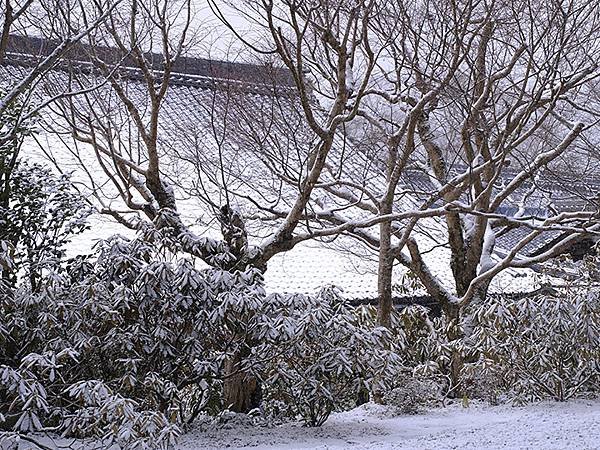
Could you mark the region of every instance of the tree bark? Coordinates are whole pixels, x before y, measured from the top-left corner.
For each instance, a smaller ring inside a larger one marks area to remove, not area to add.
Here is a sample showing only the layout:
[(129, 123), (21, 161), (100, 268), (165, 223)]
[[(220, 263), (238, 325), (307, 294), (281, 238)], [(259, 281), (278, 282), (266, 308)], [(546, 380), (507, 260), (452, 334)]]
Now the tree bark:
[(392, 286), (393, 264), (393, 258), (391, 254), (391, 222), (382, 222), (380, 225), (380, 241), (379, 256), (378, 279), (378, 298), (379, 296), (378, 307), (377, 322), (379, 326), (390, 327), (391, 323), (391, 313), (393, 306)]
[(243, 353), (238, 351), (231, 357), (226, 360), (224, 370), (226, 376), (223, 386), (223, 401), (224, 407), (228, 408), (232, 411), (240, 413), (247, 413), (252, 409), (257, 407), (260, 399), (259, 390), (259, 386), (256, 378), (247, 374), (240, 368), (243, 357)]
[[(461, 310), (459, 306), (452, 303), (444, 302), (442, 304), (442, 308), (448, 322), (447, 325), (447, 337), (449, 341), (455, 341), (461, 339), (463, 335), (460, 316)], [(450, 397), (458, 397), (462, 396), (462, 393), (460, 385), (461, 372), (464, 365), (464, 359), (460, 352), (454, 349), (453, 348), (450, 358), (449, 376), (450, 378)]]

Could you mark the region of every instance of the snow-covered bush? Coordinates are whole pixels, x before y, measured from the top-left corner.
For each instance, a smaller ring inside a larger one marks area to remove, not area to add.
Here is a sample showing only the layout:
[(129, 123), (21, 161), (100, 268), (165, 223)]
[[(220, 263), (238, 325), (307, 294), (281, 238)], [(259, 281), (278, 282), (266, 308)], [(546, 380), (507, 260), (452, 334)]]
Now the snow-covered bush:
[[(359, 391), (386, 391), (400, 365), (397, 344), (388, 330), (376, 327), (373, 321), (349, 305), (330, 288), (315, 296), (265, 296), (261, 272), (251, 269), (235, 272), (203, 267), (191, 257), (184, 256), (169, 234), (150, 228), (140, 230), (140, 236), (130, 240), (116, 236), (97, 246), (96, 254), (61, 262), (41, 273), (36, 290), (28, 283), (1, 283), (6, 295), (0, 296), (0, 428), (17, 433), (43, 429), (99, 440), (104, 445), (117, 444), (121, 447), (157, 448), (169, 445), (185, 425), (203, 413), (218, 413), (228, 407), (222, 402), (226, 363), (234, 356), (242, 357), (241, 369), (263, 381), (264, 405), (273, 405), (279, 400), (286, 415), (302, 415), (310, 425), (320, 425), (334, 408), (354, 406)], [(0, 247), (0, 275), (14, 274), (14, 246), (4, 243)]]
[(433, 380), (411, 376), (398, 377), (395, 381), (396, 387), (384, 395), (384, 402), (395, 409), (397, 413), (406, 414), (413, 414), (421, 412), (426, 408), (438, 405), (442, 399), (442, 386)]
[(397, 320), (393, 322), (393, 330), (397, 340), (401, 343), (402, 360), (408, 371), (404, 374), (409, 378), (401, 378), (396, 385), (401, 391), (405, 388), (404, 383), (408, 380), (414, 380), (417, 384), (422, 381), (432, 383), (440, 388), (444, 388), (444, 394), (448, 394), (451, 384), (449, 376), (452, 355), (455, 351), (464, 358), (472, 357), (473, 349), (462, 339), (457, 339), (449, 342), (447, 328), (448, 324), (443, 315), (439, 317), (430, 317), (429, 312), (425, 307), (418, 305), (413, 305), (405, 308), (397, 313)]
[(4, 205), (0, 202), (0, 240), (10, 242), (14, 247), (13, 261), (18, 271), (30, 285), (31, 289), (38, 289), (42, 271), (56, 268), (63, 261), (66, 246), (72, 237), (87, 228), (86, 220), (91, 210), (66, 175), (56, 176), (49, 170), (39, 165), (18, 161), (10, 175), (7, 189), (10, 193)]
[(443, 352), (442, 346), (445, 342), (445, 334), (441, 333), (442, 320), (439, 318), (430, 318), (428, 311), (425, 307), (418, 305), (412, 305), (402, 309), (402, 310), (395, 314), (396, 319), (392, 323), (392, 329), (394, 330), (398, 340), (402, 342), (403, 350), (402, 356), (405, 364), (409, 367), (423, 372), (427, 366), (431, 372), (431, 364), (437, 363)]
[(474, 398), (486, 401), (490, 404), (495, 405), (499, 404), (504, 399), (506, 399), (507, 391), (510, 387), (504, 378), (504, 374), (502, 366), (480, 354), (475, 361), (469, 362), (462, 367), (461, 374), (461, 385), (463, 398), (470, 399)]
[(354, 406), (359, 392), (365, 388), (371, 391), (386, 391), (391, 381), (401, 368), (400, 359), (395, 351), (391, 333), (387, 329), (361, 323), (360, 316), (333, 288), (325, 288), (316, 296), (295, 295), (289, 296), (274, 295), (265, 303), (265, 316), (259, 336), (260, 344), (254, 347), (252, 354), (247, 363), (264, 384), (263, 393), (267, 405), (281, 407), (279, 412), (301, 416), (307, 426), (321, 426), (334, 409)]
[[(0, 398), (1, 428), (21, 432), (47, 428), (77, 436), (101, 439), (104, 445), (116, 443), (122, 447), (157, 448), (168, 445), (179, 432), (179, 427), (192, 421), (198, 414), (213, 407), (218, 411), (223, 407), (215, 401), (220, 395), (223, 362), (230, 353), (238, 352), (259, 327), (257, 310), (261, 308), (265, 298), (261, 274), (254, 270), (232, 273), (214, 269), (199, 269), (193, 260), (177, 256), (175, 245), (155, 230), (146, 230), (140, 237), (132, 240), (115, 237), (103, 243), (94, 256), (72, 260), (65, 264), (67, 270), (48, 272), (41, 278), (39, 288), (34, 291), (27, 286), (4, 286), (11, 294), (0, 297)], [(2, 272), (10, 270), (10, 247), (1, 245)]]
[(22, 113), (26, 112), (27, 106), (16, 100), (0, 118), (0, 240), (10, 244), (13, 269), (10, 273), (4, 272), (4, 282), (16, 283), (17, 274), (29, 283), (31, 289), (37, 289), (43, 271), (56, 269), (64, 257), (65, 247), (73, 236), (86, 228), (86, 219), (90, 212), (90, 208), (66, 175), (55, 175), (48, 169), (38, 164), (31, 164), (21, 158), (20, 151), (24, 140), (35, 133), (35, 119), (22, 120)]
[[(483, 304), (464, 315), (470, 321), (468, 334), (454, 341), (448, 341), (444, 317), (430, 318), (424, 308), (416, 306), (406, 308), (399, 313), (394, 333), (402, 343), (402, 358), (404, 365), (411, 368), (417, 384), (427, 379), (450, 386), (448, 378), (452, 353), (457, 351), (463, 362), (457, 394), (472, 398), (480, 398), (495, 403), (507, 395), (517, 401), (522, 401), (546, 398), (564, 400), (587, 390), (598, 391), (600, 380), (600, 294), (588, 278), (589, 268), (583, 267), (578, 285), (557, 290), (555, 295), (540, 295), (516, 299), (509, 296), (496, 296), (488, 298)], [(403, 399), (403, 386), (400, 380), (395, 386)], [(395, 395), (390, 392), (385, 398), (390, 402)]]
[(527, 297), (517, 301), (499, 297), (479, 309), (474, 316), (477, 323), (473, 337), (481, 356), (475, 364), (465, 366), (465, 377), (478, 378), (491, 378), (499, 384), (495, 388), (508, 392), (518, 401), (550, 398), (561, 401), (566, 400), (586, 390), (597, 389), (600, 377), (600, 294), (596, 289), (589, 287), (582, 288), (573, 287), (557, 291), (556, 295), (542, 295)]

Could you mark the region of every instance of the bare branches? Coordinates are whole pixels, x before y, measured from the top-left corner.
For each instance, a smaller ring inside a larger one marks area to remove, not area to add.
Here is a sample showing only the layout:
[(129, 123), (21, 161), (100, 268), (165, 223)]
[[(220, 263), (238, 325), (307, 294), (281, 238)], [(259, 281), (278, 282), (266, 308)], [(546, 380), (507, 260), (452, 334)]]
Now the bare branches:
[[(101, 13), (90, 23), (77, 33), (63, 38), (59, 45), (56, 46), (49, 55), (45, 56), (23, 79), (19, 80), (15, 84), (0, 100), (0, 115), (4, 113), (6, 110), (18, 96), (22, 94), (40, 77), (47, 73), (72, 46), (80, 41), (88, 35), (109, 17), (112, 12), (121, 2), (120, 0), (114, 0), (108, 5), (100, 5), (100, 9)], [(19, 10), (20, 14), (25, 13), (26, 7), (24, 6), (25, 9)], [(5, 21), (4, 26), (11, 22)]]
[[(504, 5), (466, 2), (443, 6), (427, 1), (414, 8), (386, 2), (368, 5), (375, 14), (364, 14), (349, 32), (353, 16), (349, 9), (346, 23), (338, 21), (343, 2), (331, 11), (328, 23), (306, 4), (302, 10), (283, 13), (270, 1), (264, 15), (283, 62), (292, 70), (302, 101), (303, 74), (310, 66), (315, 93), (324, 100), (321, 106), (305, 96), (301, 107), (319, 146), (308, 152), (312, 169), (303, 179), (277, 169), (286, 165), (270, 159), (267, 167), (285, 185), (298, 185), (306, 194), (285, 210), (254, 204), (268, 214), (283, 219), (284, 224), (265, 246), (275, 248), (279, 239), (284, 250), (294, 245), (295, 240), (356, 231), (364, 224), (381, 226), (376, 238), (381, 258), (389, 266), (386, 247), (411, 271), (428, 263), (414, 252), (428, 253), (417, 244), (420, 226), (427, 221), (447, 233), (457, 298), (473, 297), (480, 286), (505, 268), (527, 266), (519, 253), (495, 264), (494, 249), (500, 250), (514, 230), (531, 230), (531, 239), (522, 242), (521, 253), (541, 235), (563, 233), (570, 235), (568, 242), (595, 234), (589, 224), (595, 221), (595, 210), (582, 203), (578, 215), (568, 218), (553, 205), (553, 195), (541, 193), (551, 188), (551, 179), (542, 190), (538, 184), (572, 149), (588, 129), (582, 122), (555, 121), (581, 101), (580, 90), (597, 76), (597, 67), (589, 55), (598, 55), (598, 44), (589, 39), (598, 7), (584, 8), (591, 18), (586, 22), (579, 6), (571, 3), (546, 12), (557, 20), (550, 24), (524, 2), (512, 3), (512, 10)], [(349, 70), (341, 71), (342, 62), (352, 61), (353, 72), (368, 74), (354, 104), (355, 91), (347, 91), (345, 111), (334, 116)], [(329, 145), (326, 124), (334, 124), (337, 116), (353, 131), (336, 133)], [(352, 33), (367, 29), (365, 38), (341, 54)], [(326, 44), (319, 53), (316, 44), (301, 46), (313, 30)], [(431, 294), (437, 296), (440, 292), (421, 268), (423, 285), (431, 284)], [(343, 24), (334, 38), (322, 23)], [(283, 232), (295, 229), (296, 217), (306, 231), (304, 235)], [(579, 52), (573, 42), (586, 42), (586, 52)], [(537, 261), (568, 247), (563, 243)], [(409, 257), (401, 252), (410, 241)], [(288, 25), (291, 33), (283, 33), (281, 24)], [(321, 168), (319, 157), (330, 159)], [(335, 174), (322, 168), (337, 167)], [(381, 244), (387, 234), (394, 239)]]
[[(468, 1), (442, 4), (428, 0), (411, 4), (376, 0), (286, 2), (274, 0), (226, 3), (249, 19), (263, 43), (250, 42), (225, 16), (222, 2), (209, 2), (220, 20), (267, 61), (274, 77), (260, 79), (261, 94), (248, 94), (249, 79), (227, 83), (223, 76), (207, 91), (186, 92), (185, 82), (174, 87), (175, 69), (193, 34), (191, 0), (142, 2), (131, 0), (116, 8), (87, 35), (86, 58), (94, 69), (85, 73), (73, 64), (69, 76), (76, 96), (62, 98), (54, 109), (77, 141), (92, 147), (99, 170), (119, 201), (101, 209), (125, 222), (122, 210), (142, 213), (150, 222), (160, 219), (208, 262), (222, 243), (235, 257), (232, 266), (251, 264), (264, 268), (271, 257), (307, 240), (351, 235), (377, 249), (383, 289), (390, 286), (394, 261), (415, 272), (427, 289), (442, 301), (466, 304), (497, 274), (506, 268), (527, 266), (564, 251), (575, 239), (595, 236), (596, 210), (591, 189), (584, 181), (564, 189), (552, 184), (550, 173), (563, 173), (564, 161), (576, 147), (580, 156), (597, 119), (587, 94), (598, 74), (599, 43), (590, 37), (599, 9), (576, 1), (553, 5), (543, 12), (528, 0), (507, 3)], [(179, 215), (182, 199), (196, 197), (223, 220), (224, 241), (203, 241)], [(427, 258), (432, 235), (443, 235), (434, 245), (446, 247), (455, 284), (442, 290), (434, 282), (436, 269)], [(193, 119), (175, 124), (173, 111), (183, 97)], [(565, 198), (576, 189), (578, 203), (566, 212), (556, 191)], [(252, 247), (247, 226), (253, 226), (262, 240)], [(551, 236), (554, 250), (537, 246)], [(525, 252), (540, 251), (535, 259), (523, 258)], [(595, 165), (583, 163), (578, 166), (590, 173)], [(515, 238), (520, 247), (513, 257)], [(95, 23), (86, 15), (86, 26)]]
[(0, 65), (4, 61), (10, 35), (13, 30), (14, 25), (26, 12), (31, 6), (34, 0), (25, 0), (19, 3), (12, 0), (3, 0), (0, 4), (0, 9), (3, 13), (0, 29)]

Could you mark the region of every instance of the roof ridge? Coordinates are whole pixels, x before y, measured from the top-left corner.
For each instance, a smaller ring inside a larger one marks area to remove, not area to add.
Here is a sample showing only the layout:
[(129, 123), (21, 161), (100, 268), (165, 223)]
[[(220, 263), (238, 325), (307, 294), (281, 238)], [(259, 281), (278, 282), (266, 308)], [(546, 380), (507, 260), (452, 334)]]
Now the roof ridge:
[[(234, 62), (187, 56), (182, 56), (175, 61), (171, 70), (171, 77), (177, 84), (207, 85), (205, 87), (216, 87), (233, 84), (242, 87), (246, 90), (254, 86), (263, 94), (265, 90), (276, 91), (289, 91), (294, 89), (293, 77), (287, 69), (266, 65)], [(6, 64), (29, 65), (35, 62), (37, 57), (49, 55), (59, 44), (58, 40), (30, 36), (10, 35), (6, 51)], [(130, 56), (124, 55), (119, 49), (105, 46), (95, 46), (94, 51), (108, 64), (121, 64), (123, 73), (134, 76), (142, 72)], [(63, 61), (76, 62), (79, 68), (91, 67), (93, 63), (89, 57), (91, 46), (87, 44), (76, 43), (67, 53)], [(163, 73), (162, 54), (148, 52), (144, 54), (148, 60), (153, 71), (157, 73)]]

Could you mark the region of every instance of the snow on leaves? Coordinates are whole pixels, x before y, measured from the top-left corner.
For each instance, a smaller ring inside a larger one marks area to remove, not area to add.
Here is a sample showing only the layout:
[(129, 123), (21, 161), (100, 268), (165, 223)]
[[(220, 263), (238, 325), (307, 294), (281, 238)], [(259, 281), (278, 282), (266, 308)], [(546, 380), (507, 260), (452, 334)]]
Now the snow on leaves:
[(356, 311), (345, 302), (333, 288), (323, 289), (317, 296), (271, 296), (266, 305), (266, 316), (260, 331), (261, 343), (253, 348), (253, 355), (247, 360), (251, 368), (265, 383), (267, 408), (277, 404), (288, 405), (285, 414), (300, 415), (308, 426), (320, 426), (334, 409), (353, 404), (362, 390), (383, 392), (387, 387), (390, 380), (400, 367), (400, 359), (393, 349), (392, 336), (387, 329), (375, 326), (374, 320), (366, 326), (360, 323)]

